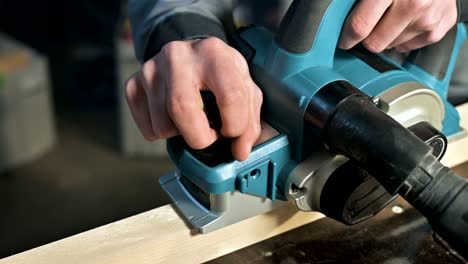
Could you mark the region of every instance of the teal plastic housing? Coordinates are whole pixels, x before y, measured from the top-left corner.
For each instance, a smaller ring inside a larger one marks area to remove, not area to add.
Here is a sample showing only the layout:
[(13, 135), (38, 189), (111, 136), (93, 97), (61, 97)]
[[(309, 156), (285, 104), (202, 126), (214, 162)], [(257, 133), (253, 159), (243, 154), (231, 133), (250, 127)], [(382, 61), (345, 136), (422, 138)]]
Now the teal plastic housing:
[(252, 27), (245, 30), (240, 34), (240, 39), (252, 52), (253, 56), (249, 62), (254, 79), (260, 75), (267, 76), (274, 85), (261, 85), (264, 96), (264, 103), (262, 111), (262, 118), (279, 131), (280, 135), (254, 148), (249, 158), (243, 162), (234, 161), (210, 167), (200, 162), (184, 148), (185, 144), (178, 138), (168, 140), (168, 152), (181, 174), (207, 193), (219, 194), (235, 190), (272, 199), (284, 199), (280, 179), (286, 177), (295, 166), (306, 158), (304, 148), (312, 148), (318, 145), (309, 144), (304, 133), (304, 115), (310, 100), (317, 92), (328, 84), (341, 80), (349, 82), (372, 97), (377, 96), (386, 90), (403, 83), (412, 82), (419, 82), (437, 92), (444, 101), (446, 113), (443, 123), (443, 133), (448, 136), (459, 131), (459, 116), (455, 108), (446, 101), (448, 87), (459, 49), (466, 37), (466, 27), (462, 24), (457, 25), (457, 34), (446, 73), (443, 79), (439, 79), (409, 60), (402, 65), (395, 63), (387, 58), (381, 57), (395, 66), (393, 70), (380, 72), (370, 65), (348, 52), (336, 48), (343, 23), (355, 2), (354, 0), (332, 0), (322, 19), (311, 49), (303, 54), (292, 53), (280, 48), (271, 32), (261, 27)]
[(181, 138), (173, 138), (168, 140), (167, 148), (170, 156), (183, 176), (190, 178), (190, 181), (206, 192), (214, 194), (219, 194), (231, 191), (238, 190), (244, 193), (249, 193), (267, 197), (273, 200), (277, 199), (275, 186), (281, 169), (289, 162), (291, 156), (288, 138), (286, 134), (282, 134), (266, 142), (255, 147), (246, 161), (241, 162), (237, 161), (233, 161), (229, 163), (224, 163), (214, 167), (210, 167), (196, 159), (189, 151), (184, 148), (185, 145)]

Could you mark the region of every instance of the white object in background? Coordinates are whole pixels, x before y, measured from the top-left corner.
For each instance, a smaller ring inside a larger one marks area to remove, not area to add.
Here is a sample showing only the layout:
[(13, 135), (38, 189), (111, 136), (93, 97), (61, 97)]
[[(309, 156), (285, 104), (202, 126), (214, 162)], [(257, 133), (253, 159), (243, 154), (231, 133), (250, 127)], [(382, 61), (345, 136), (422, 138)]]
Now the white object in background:
[(0, 172), (20, 166), (28, 162), (35, 160), (51, 149), (56, 141), (56, 137), (48, 76), (46, 59), (26, 48), (22, 45), (0, 34)]
[(166, 146), (166, 140), (159, 140), (152, 142), (146, 141), (138, 129), (134, 121), (126, 101), (125, 94), (125, 81), (140, 69), (140, 65), (135, 56), (133, 46), (130, 42), (121, 41), (119, 44), (119, 58), (118, 62), (119, 72), (119, 102), (120, 128), (121, 132), (120, 135), (121, 149), (124, 155), (134, 157), (154, 157), (158, 158), (167, 157)]

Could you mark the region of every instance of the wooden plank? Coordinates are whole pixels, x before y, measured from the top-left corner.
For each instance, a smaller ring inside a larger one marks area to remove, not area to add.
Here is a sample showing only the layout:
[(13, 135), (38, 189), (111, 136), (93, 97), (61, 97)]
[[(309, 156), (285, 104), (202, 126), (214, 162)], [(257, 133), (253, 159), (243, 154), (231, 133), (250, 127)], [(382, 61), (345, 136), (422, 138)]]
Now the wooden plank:
[(322, 214), (298, 212), (291, 206), (287, 206), (263, 215), (259, 215), (223, 229), (215, 231), (205, 235), (196, 234), (186, 226), (174, 210), (170, 204), (162, 207), (74, 236), (4, 259), (0, 263), (33, 263), (38, 264), (65, 263), (200, 263), (218, 257), (321, 218)]
[[(458, 140), (452, 143), (449, 143), (449, 146), (445, 155), (442, 161), (445, 166), (452, 167), (465, 163), (468, 159), (468, 135), (463, 138)], [(460, 114), (461, 118), (461, 127), (465, 129), (468, 133), (468, 103), (467, 103), (456, 108)]]
[[(37, 264), (68, 263), (198, 263), (210, 260), (263, 240), (322, 218), (320, 213), (303, 213), (290, 206), (286, 206), (265, 214), (259, 215), (205, 235), (200, 235), (189, 229), (177, 214), (170, 204), (162, 207), (104, 226), (40, 247), (0, 260), (0, 264), (9, 263), (33, 263)], [(468, 137), (450, 144), (444, 163), (452, 167), (468, 160)], [(463, 126), (468, 127), (468, 103), (458, 108), (462, 116)]]

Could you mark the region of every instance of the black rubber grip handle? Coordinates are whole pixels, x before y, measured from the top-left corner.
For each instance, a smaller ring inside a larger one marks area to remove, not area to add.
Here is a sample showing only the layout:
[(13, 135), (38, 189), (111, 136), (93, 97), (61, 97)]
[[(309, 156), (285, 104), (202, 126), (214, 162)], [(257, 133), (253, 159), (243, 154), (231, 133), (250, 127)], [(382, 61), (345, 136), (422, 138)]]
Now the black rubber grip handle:
[[(467, 258), (468, 250), (468, 180), (456, 175), (453, 171), (443, 166), (433, 154), (433, 150), (419, 138), (389, 116), (377, 108), (369, 97), (356, 90), (354, 95), (348, 95), (334, 108), (315, 108), (319, 110), (323, 109), (327, 112), (323, 121), (324, 126), (323, 130), (324, 142), (328, 148), (347, 157), (372, 174), (382, 185), (386, 190), (392, 194), (398, 193), (423, 214), (429, 221), (435, 230), (445, 241), (462, 255)], [(334, 93), (329, 88), (330, 95), (339, 95), (339, 91)], [(324, 91), (320, 91), (316, 96), (323, 96)], [(322, 111), (312, 111), (317, 115)], [(325, 101), (321, 100), (321, 107)]]
[(323, 132), (325, 144), (331, 149), (355, 161), (364, 169), (371, 173), (386, 189), (390, 194), (396, 194), (406, 180), (409, 174), (418, 166), (420, 161), (428, 154), (432, 155), (432, 149), (415, 135), (381, 110), (377, 108), (368, 96), (363, 94), (356, 94), (341, 101), (328, 118)]
[[(442, 40), (436, 43), (417, 50), (413, 51), (408, 58), (408, 61), (429, 73), (435, 77), (439, 80), (444, 80), (448, 72), (453, 52), (456, 47), (456, 43), (458, 34), (458, 26), (455, 26), (450, 30)], [(455, 52), (458, 53), (458, 50)]]
[[(343, 23), (357, 1), (351, 0), (294, 0), (282, 21), (276, 36), (276, 41), (279, 47), (292, 53), (302, 54), (312, 49), (315, 41), (322, 42), (326, 42), (327, 46), (322, 46), (319, 53), (324, 53), (328, 56), (334, 56), (334, 52), (341, 32), (337, 32), (342, 28)], [(451, 75), (450, 69), (450, 65), (454, 63), (460, 45), (456, 45), (460, 28), (457, 24), (453, 29), (450, 30), (442, 40), (434, 44), (412, 52), (408, 58), (407, 61), (434, 76), (439, 80), (445, 80), (447, 75)]]
[(314, 42), (322, 20), (327, 9), (333, 0), (295, 0), (290, 6), (281, 23), (276, 37), (276, 41), (280, 47), (290, 52), (297, 53), (304, 53), (311, 49)]

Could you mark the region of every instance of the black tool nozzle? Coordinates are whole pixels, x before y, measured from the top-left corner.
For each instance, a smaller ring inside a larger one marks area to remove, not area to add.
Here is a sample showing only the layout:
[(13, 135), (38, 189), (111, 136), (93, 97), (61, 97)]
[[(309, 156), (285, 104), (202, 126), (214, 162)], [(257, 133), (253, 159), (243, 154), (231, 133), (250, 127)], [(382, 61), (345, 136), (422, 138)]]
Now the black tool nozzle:
[(386, 190), (392, 194), (400, 194), (426, 217), (432, 225), (435, 231), (461, 254), (466, 257), (468, 253), (468, 180), (458, 176), (453, 172), (441, 164), (433, 154), (434, 150), (414, 134), (378, 108), (372, 99), (347, 83), (331, 86), (318, 92), (310, 102), (308, 112), (310, 123), (316, 127), (325, 145), (333, 151), (347, 157), (378, 180)]
[(331, 149), (356, 161), (365, 169), (378, 179), (385, 188), (392, 194), (396, 194), (405, 181), (408, 176), (419, 164), (422, 159), (427, 155), (432, 153), (432, 149), (415, 135), (392, 118), (375, 106), (373, 100), (366, 95), (356, 93), (339, 103), (328, 119), (323, 131), (325, 144)]
[[(432, 156), (428, 156), (422, 161), (420, 166), (408, 176), (406, 187), (401, 189), (400, 194), (426, 217), (436, 233), (442, 238), (462, 256), (468, 259), (468, 180), (457, 175), (451, 170), (445, 167)], [(427, 182), (425, 188), (418, 193), (410, 190), (414, 181), (421, 181), (422, 178)]]

